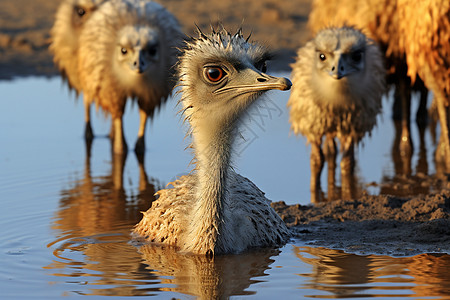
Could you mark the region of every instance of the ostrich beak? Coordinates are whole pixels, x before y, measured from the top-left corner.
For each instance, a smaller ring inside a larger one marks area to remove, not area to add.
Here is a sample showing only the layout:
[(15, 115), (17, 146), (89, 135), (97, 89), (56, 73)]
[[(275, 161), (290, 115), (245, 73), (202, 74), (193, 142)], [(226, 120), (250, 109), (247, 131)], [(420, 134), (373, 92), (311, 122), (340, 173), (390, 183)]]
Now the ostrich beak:
[(147, 69), (149, 64), (148, 64), (144, 58), (142, 51), (143, 50), (138, 50), (140, 51), (136, 51), (132, 59), (132, 61), (130, 64), (130, 66), (131, 70), (139, 74), (140, 74), (144, 73)]
[(220, 94), (232, 91), (238, 92), (240, 94), (262, 92), (275, 89), (282, 90), (288, 90), (291, 88), (292, 84), (290, 80), (286, 78), (282, 77), (277, 77), (271, 76), (256, 70), (252, 68), (247, 68), (240, 71), (236, 77), (232, 79), (229, 86), (227, 85), (214, 91), (214, 94)]
[(330, 76), (335, 79), (339, 79), (338, 80), (350, 74), (350, 68), (348, 68), (347, 64), (343, 58), (340, 55), (332, 67), (331, 71), (329, 73)]

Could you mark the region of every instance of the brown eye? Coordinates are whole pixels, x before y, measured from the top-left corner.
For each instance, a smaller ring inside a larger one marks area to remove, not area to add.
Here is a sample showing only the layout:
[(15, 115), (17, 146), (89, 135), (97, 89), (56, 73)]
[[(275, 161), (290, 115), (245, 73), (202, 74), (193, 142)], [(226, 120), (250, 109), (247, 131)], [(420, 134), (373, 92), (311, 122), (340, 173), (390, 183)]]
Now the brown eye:
[(325, 61), (326, 59), (326, 58), (325, 54), (321, 53), (320, 52), (319, 57), (321, 61)]
[(218, 67), (210, 67), (205, 69), (205, 75), (208, 80), (212, 82), (217, 82), (221, 80), (224, 77), (225, 73), (222, 68)]
[(121, 48), (121, 52), (123, 55), (127, 54), (127, 49), (125, 48)]

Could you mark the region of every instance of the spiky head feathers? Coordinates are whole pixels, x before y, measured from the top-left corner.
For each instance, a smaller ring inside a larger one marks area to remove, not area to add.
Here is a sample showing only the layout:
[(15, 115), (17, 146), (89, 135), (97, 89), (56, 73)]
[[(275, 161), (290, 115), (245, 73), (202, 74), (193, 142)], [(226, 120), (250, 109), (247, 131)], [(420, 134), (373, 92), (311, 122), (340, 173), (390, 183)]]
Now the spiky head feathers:
[[(229, 79), (235, 74), (244, 69), (252, 69), (259, 72), (265, 72), (266, 67), (265, 62), (272, 57), (266, 48), (262, 46), (249, 41), (250, 36), (245, 39), (240, 28), (234, 35), (223, 28), (218, 31), (212, 30), (211, 34), (205, 34), (198, 28), (198, 37), (192, 37), (186, 44), (179, 59), (178, 72), (181, 89), (183, 93), (181, 100), (184, 108), (198, 107), (194, 101), (200, 101), (202, 105), (211, 100), (208, 94), (212, 95), (213, 86), (220, 87), (230, 83)], [(227, 80), (220, 81), (221, 78), (216, 77), (218, 85), (204, 77), (210, 76), (218, 76), (227, 75)], [(211, 70), (209, 74), (205, 74), (206, 68), (216, 66), (221, 68)], [(219, 99), (219, 95), (214, 95), (215, 100)], [(203, 91), (199, 91), (202, 87), (206, 87)], [(222, 72), (220, 69), (224, 70), (223, 74), (218, 72)], [(200, 86), (199, 82), (205, 83)]]

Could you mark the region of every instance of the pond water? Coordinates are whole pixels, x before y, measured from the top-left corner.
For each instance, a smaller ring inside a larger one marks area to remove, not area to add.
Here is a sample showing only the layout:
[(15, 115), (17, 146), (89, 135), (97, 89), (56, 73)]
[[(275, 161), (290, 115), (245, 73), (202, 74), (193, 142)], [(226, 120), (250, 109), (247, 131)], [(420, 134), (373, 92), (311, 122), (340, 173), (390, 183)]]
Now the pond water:
[[(152, 121), (146, 136), (147, 150), (143, 160), (138, 160), (132, 151), (125, 159), (112, 156), (108, 136), (110, 122), (100, 114), (95, 116), (93, 126), (96, 135), (89, 156), (82, 136), (83, 128), (82, 101), (74, 102), (75, 96), (68, 91), (59, 78), (29, 78), (0, 82), (1, 107), (0, 114), (0, 232), (0, 299), (18, 298), (22, 299), (88, 295), (107, 296), (152, 296), (163, 299), (222, 298), (289, 299), (312, 298), (363, 298), (379, 297), (388, 299), (417, 298), (444, 298), (450, 295), (450, 255), (424, 254), (412, 257), (362, 256), (324, 248), (312, 248), (294, 240), (280, 249), (263, 249), (239, 255), (221, 256), (212, 259), (178, 254), (167, 248), (147, 246), (137, 248), (129, 243), (129, 231), (141, 218), (141, 212), (150, 206), (154, 192), (178, 176), (189, 172), (190, 152), (182, 150), (187, 146), (181, 120), (176, 114), (175, 99), (170, 99)], [(272, 201), (284, 200), (288, 204), (309, 204), (309, 149), (304, 139), (290, 135), (286, 105), (289, 92), (271, 92), (249, 117), (242, 130), (243, 141), (238, 145), (235, 162), (237, 171), (255, 182)], [(413, 126), (413, 137), (419, 149), (410, 162), (412, 173), (410, 177), (400, 174), (391, 152), (395, 129), (390, 117), (391, 102), (385, 100), (386, 111), (373, 135), (358, 152), (358, 179), (369, 193), (379, 193), (387, 183), (401, 178), (408, 180), (421, 172), (434, 174), (432, 135), (427, 130), (423, 135)], [(134, 146), (138, 126), (136, 106), (128, 105), (125, 120), (125, 132), (129, 146)]]

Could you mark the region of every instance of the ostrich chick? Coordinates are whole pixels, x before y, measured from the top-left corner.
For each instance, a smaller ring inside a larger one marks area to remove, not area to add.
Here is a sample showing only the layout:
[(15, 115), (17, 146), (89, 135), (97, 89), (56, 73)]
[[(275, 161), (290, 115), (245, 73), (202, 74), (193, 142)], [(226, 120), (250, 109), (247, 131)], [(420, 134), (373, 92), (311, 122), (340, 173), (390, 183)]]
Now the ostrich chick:
[[(78, 95), (81, 91), (78, 72), (78, 59), (79, 37), (86, 21), (91, 15), (105, 0), (65, 0), (60, 5), (57, 11), (55, 21), (51, 31), (51, 42), (49, 49), (52, 53), (54, 57), (54, 62), (57, 66), (63, 78), (67, 80), (69, 87), (74, 89)], [(85, 120), (86, 124), (85, 131), (85, 138), (92, 139), (93, 135), (90, 123), (90, 103), (85, 103)]]
[[(378, 48), (358, 30), (348, 27), (325, 29), (319, 32), (315, 38), (298, 51), (298, 59), (293, 65), (292, 77), (294, 84), (288, 103), (291, 127), (295, 134), (303, 134), (311, 145), (311, 195), (313, 203), (320, 200), (320, 176), (324, 163), (324, 154), (322, 150), (322, 140), (325, 135), (325, 151), (329, 168), (329, 184), (334, 185), (334, 172), (336, 156), (336, 151), (335, 137), (339, 140), (342, 152), (341, 169), (343, 198), (351, 198), (351, 178), (354, 166), (354, 147), (366, 134), (371, 132), (376, 123), (376, 118), (381, 109), (381, 99), (385, 89), (385, 73), (381, 53)], [(329, 185), (329, 193), (333, 194), (333, 187)]]
[(141, 154), (145, 149), (144, 138), (147, 118), (153, 115), (154, 109), (167, 99), (174, 85), (173, 74), (173, 66), (176, 62), (177, 48), (181, 44), (182, 36), (180, 27), (174, 16), (158, 3), (141, 0), (112, 0), (103, 4), (87, 22), (80, 38), (79, 61), (79, 70), (81, 85), (87, 103), (93, 101), (105, 111), (111, 114), (113, 124), (112, 128), (113, 148), (114, 153), (123, 153), (127, 151), (123, 130), (122, 120), (127, 98), (136, 99), (139, 106), (140, 124), (135, 151)]
[(230, 165), (233, 141), (239, 136), (238, 125), (243, 114), (264, 92), (272, 89), (289, 90), (292, 85), (288, 79), (269, 76), (262, 71), (269, 56), (264, 48), (245, 39), (239, 30), (234, 36), (224, 30), (205, 36), (199, 29), (199, 38), (189, 41), (180, 59), (179, 72), (182, 96), (180, 101), (184, 108), (183, 113), (190, 126), (196, 162), (196, 172), (182, 177), (171, 183), (174, 188), (158, 191), (159, 197), (144, 215), (143, 220), (134, 228), (134, 234), (146, 241), (155, 243), (172, 245), (185, 252), (207, 255), (226, 253), (237, 253), (253, 247), (274, 246), (284, 244), (290, 236), (287, 227), (271, 206), (269, 201), (264, 195), (250, 180), (235, 173)]

